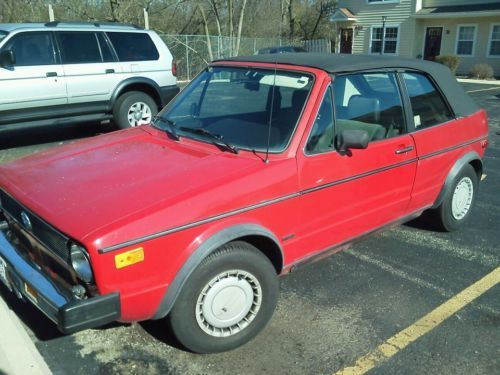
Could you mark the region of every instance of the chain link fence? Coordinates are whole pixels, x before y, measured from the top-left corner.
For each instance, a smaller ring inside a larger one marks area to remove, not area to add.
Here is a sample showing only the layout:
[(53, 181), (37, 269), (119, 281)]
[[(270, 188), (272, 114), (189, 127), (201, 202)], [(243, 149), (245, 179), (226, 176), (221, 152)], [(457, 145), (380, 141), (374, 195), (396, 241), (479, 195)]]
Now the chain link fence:
[[(190, 80), (199, 72), (204, 69), (211, 60), (211, 54), (214, 59), (220, 59), (230, 57), (236, 55), (236, 38), (221, 36), (209, 36), (208, 38), (204, 35), (173, 35), (161, 34), (160, 36), (166, 43), (177, 62), (177, 77), (179, 81)], [(239, 48), (237, 55), (252, 55), (262, 48), (278, 46), (286, 46), (290, 45), (303, 47), (310, 52), (331, 52), (331, 41), (326, 39), (305, 41), (300, 41), (281, 38), (247, 38), (241, 37)]]

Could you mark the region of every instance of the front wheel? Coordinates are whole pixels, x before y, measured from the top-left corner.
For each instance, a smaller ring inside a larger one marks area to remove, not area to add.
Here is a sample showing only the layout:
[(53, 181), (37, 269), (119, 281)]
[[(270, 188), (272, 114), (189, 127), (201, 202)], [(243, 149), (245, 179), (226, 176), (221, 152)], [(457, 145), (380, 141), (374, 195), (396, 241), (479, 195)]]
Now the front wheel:
[(453, 231), (458, 229), (465, 224), (469, 217), (476, 198), (478, 183), (478, 177), (473, 167), (469, 163), (460, 171), (453, 181), (451, 188), (446, 194), (443, 202), (435, 211), (439, 226), (446, 231)]
[(204, 260), (188, 279), (169, 315), (172, 330), (180, 343), (193, 352), (204, 353), (220, 352), (233, 349), (249, 341), (263, 329), (273, 314), (277, 301), (279, 290), (279, 285), (275, 270), (269, 259), (254, 247), (247, 243), (238, 241), (224, 245)]
[(134, 127), (150, 123), (154, 115), (156, 115), (158, 111), (158, 107), (154, 100), (148, 95), (142, 92), (136, 91), (130, 91), (120, 96), (114, 105), (113, 114), (114, 120), (118, 127), (123, 129), (125, 128)]

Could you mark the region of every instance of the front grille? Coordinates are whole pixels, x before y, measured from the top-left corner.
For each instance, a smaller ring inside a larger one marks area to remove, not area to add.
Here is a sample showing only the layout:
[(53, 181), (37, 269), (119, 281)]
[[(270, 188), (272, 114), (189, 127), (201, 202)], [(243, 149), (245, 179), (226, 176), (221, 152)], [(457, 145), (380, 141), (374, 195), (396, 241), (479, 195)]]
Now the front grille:
[[(3, 191), (0, 189), (0, 200), (3, 210), (22, 227), (29, 232), (35, 237), (47, 248), (57, 254), (60, 258), (66, 262), (69, 262), (69, 250), (67, 245), (69, 238), (41, 219), (23, 206)], [(22, 213), (28, 217), (31, 223), (31, 229), (28, 228), (23, 224)]]

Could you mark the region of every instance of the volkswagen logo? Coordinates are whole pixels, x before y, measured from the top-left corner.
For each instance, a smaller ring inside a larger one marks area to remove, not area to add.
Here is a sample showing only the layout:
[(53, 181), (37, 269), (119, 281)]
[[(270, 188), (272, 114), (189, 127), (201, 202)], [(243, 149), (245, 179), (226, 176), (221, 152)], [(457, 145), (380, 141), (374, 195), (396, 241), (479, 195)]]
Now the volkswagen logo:
[(26, 230), (31, 231), (32, 229), (32, 224), (30, 219), (28, 215), (24, 212), (25, 211), (21, 212), (21, 219), (22, 223)]

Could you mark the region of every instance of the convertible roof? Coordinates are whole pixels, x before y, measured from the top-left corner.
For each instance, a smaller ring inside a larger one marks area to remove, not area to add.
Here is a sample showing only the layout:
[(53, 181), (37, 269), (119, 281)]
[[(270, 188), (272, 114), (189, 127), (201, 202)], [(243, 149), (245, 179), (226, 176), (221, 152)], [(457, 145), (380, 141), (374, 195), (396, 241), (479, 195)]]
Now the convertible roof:
[(480, 109), (465, 92), (463, 88), (459, 85), (451, 71), (444, 65), (428, 61), (422, 60), (376, 55), (346, 54), (293, 53), (283, 53), (281, 54), (269, 54), (246, 56), (240, 56), (216, 61), (234, 61), (254, 63), (273, 63), (312, 67), (334, 74), (369, 70), (390, 69), (398, 68), (421, 71), (429, 74), (438, 85), (448, 101), (457, 116), (466, 116), (476, 112)]

